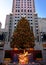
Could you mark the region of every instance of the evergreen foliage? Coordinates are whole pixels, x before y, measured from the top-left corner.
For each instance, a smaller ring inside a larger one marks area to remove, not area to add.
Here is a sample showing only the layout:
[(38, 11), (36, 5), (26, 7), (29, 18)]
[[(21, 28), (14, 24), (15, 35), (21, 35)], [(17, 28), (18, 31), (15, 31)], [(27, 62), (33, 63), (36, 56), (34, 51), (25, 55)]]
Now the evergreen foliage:
[(20, 19), (14, 32), (12, 37), (11, 46), (13, 49), (15, 47), (23, 49), (30, 48), (34, 48), (35, 44), (34, 43), (34, 38), (33, 31), (31, 31), (29, 22), (28, 21), (28, 20), (23, 17), (24, 18)]

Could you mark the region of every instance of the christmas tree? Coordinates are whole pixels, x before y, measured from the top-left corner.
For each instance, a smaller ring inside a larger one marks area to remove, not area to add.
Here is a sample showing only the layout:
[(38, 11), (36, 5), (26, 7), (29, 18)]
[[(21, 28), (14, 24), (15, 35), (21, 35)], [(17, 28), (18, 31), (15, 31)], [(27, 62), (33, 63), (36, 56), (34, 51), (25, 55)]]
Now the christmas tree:
[(23, 18), (20, 19), (15, 30), (14, 31), (12, 38), (12, 40), (10, 44), (12, 48), (16, 48), (16, 47), (20, 49), (21, 47), (21, 49), (34, 48), (35, 45), (34, 40), (34, 36), (33, 32), (30, 27), (30, 25), (28, 21), (28, 20), (23, 17)]

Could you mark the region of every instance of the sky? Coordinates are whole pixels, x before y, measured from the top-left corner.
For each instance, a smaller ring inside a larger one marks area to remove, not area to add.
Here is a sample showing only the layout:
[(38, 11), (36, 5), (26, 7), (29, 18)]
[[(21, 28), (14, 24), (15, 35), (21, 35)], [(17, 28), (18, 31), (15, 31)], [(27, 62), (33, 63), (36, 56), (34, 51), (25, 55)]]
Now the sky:
[[(14, 0), (0, 0), (0, 21), (2, 24), (2, 28), (6, 27), (5, 26), (6, 15), (10, 13), (11, 13), (12, 9), (12, 1)], [(46, 16), (46, 0), (35, 0), (35, 9), (38, 14), (38, 17), (44, 18), (43, 17), (45, 18)]]

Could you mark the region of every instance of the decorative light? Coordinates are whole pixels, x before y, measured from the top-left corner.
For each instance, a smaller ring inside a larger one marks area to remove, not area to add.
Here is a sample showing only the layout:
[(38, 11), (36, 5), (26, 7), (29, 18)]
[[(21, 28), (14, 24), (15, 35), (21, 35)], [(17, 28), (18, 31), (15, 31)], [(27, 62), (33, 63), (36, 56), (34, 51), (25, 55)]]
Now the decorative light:
[(13, 50), (18, 50), (18, 48), (13, 48)]
[(28, 53), (29, 52), (24, 52), (24, 53), (19, 55), (19, 63), (22, 64), (27, 64), (28, 62), (28, 55), (27, 57)]

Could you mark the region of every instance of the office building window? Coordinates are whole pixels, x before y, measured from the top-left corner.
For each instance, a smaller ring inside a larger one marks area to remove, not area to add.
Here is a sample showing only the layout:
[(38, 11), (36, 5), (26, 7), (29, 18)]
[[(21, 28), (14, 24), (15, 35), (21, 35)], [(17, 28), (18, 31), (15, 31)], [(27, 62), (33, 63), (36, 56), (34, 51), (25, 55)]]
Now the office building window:
[(32, 17), (31, 16), (31, 18), (32, 18)]
[(23, 12), (23, 9), (20, 11)]
[(15, 18), (17, 18), (16, 16)]
[(31, 21), (32, 21), (32, 20), (31, 19)]
[(15, 22), (15, 24), (16, 24), (16, 23)]
[(33, 32), (33, 27), (31, 25), (31, 29)]
[(33, 24), (32, 22), (31, 24)]
[(23, 15), (22, 13), (21, 15)]
[(17, 11), (20, 12), (20, 10)]
[(17, 10), (16, 11), (17, 13)]
[(26, 12), (26, 9), (23, 11)]
[(29, 11), (32, 12), (32, 10)]
[(22, 2), (21, 7), (23, 7), (23, 3)]
[(16, 21), (16, 20), (15, 19), (15, 21)]
[(28, 11), (29, 13), (29, 10)]

